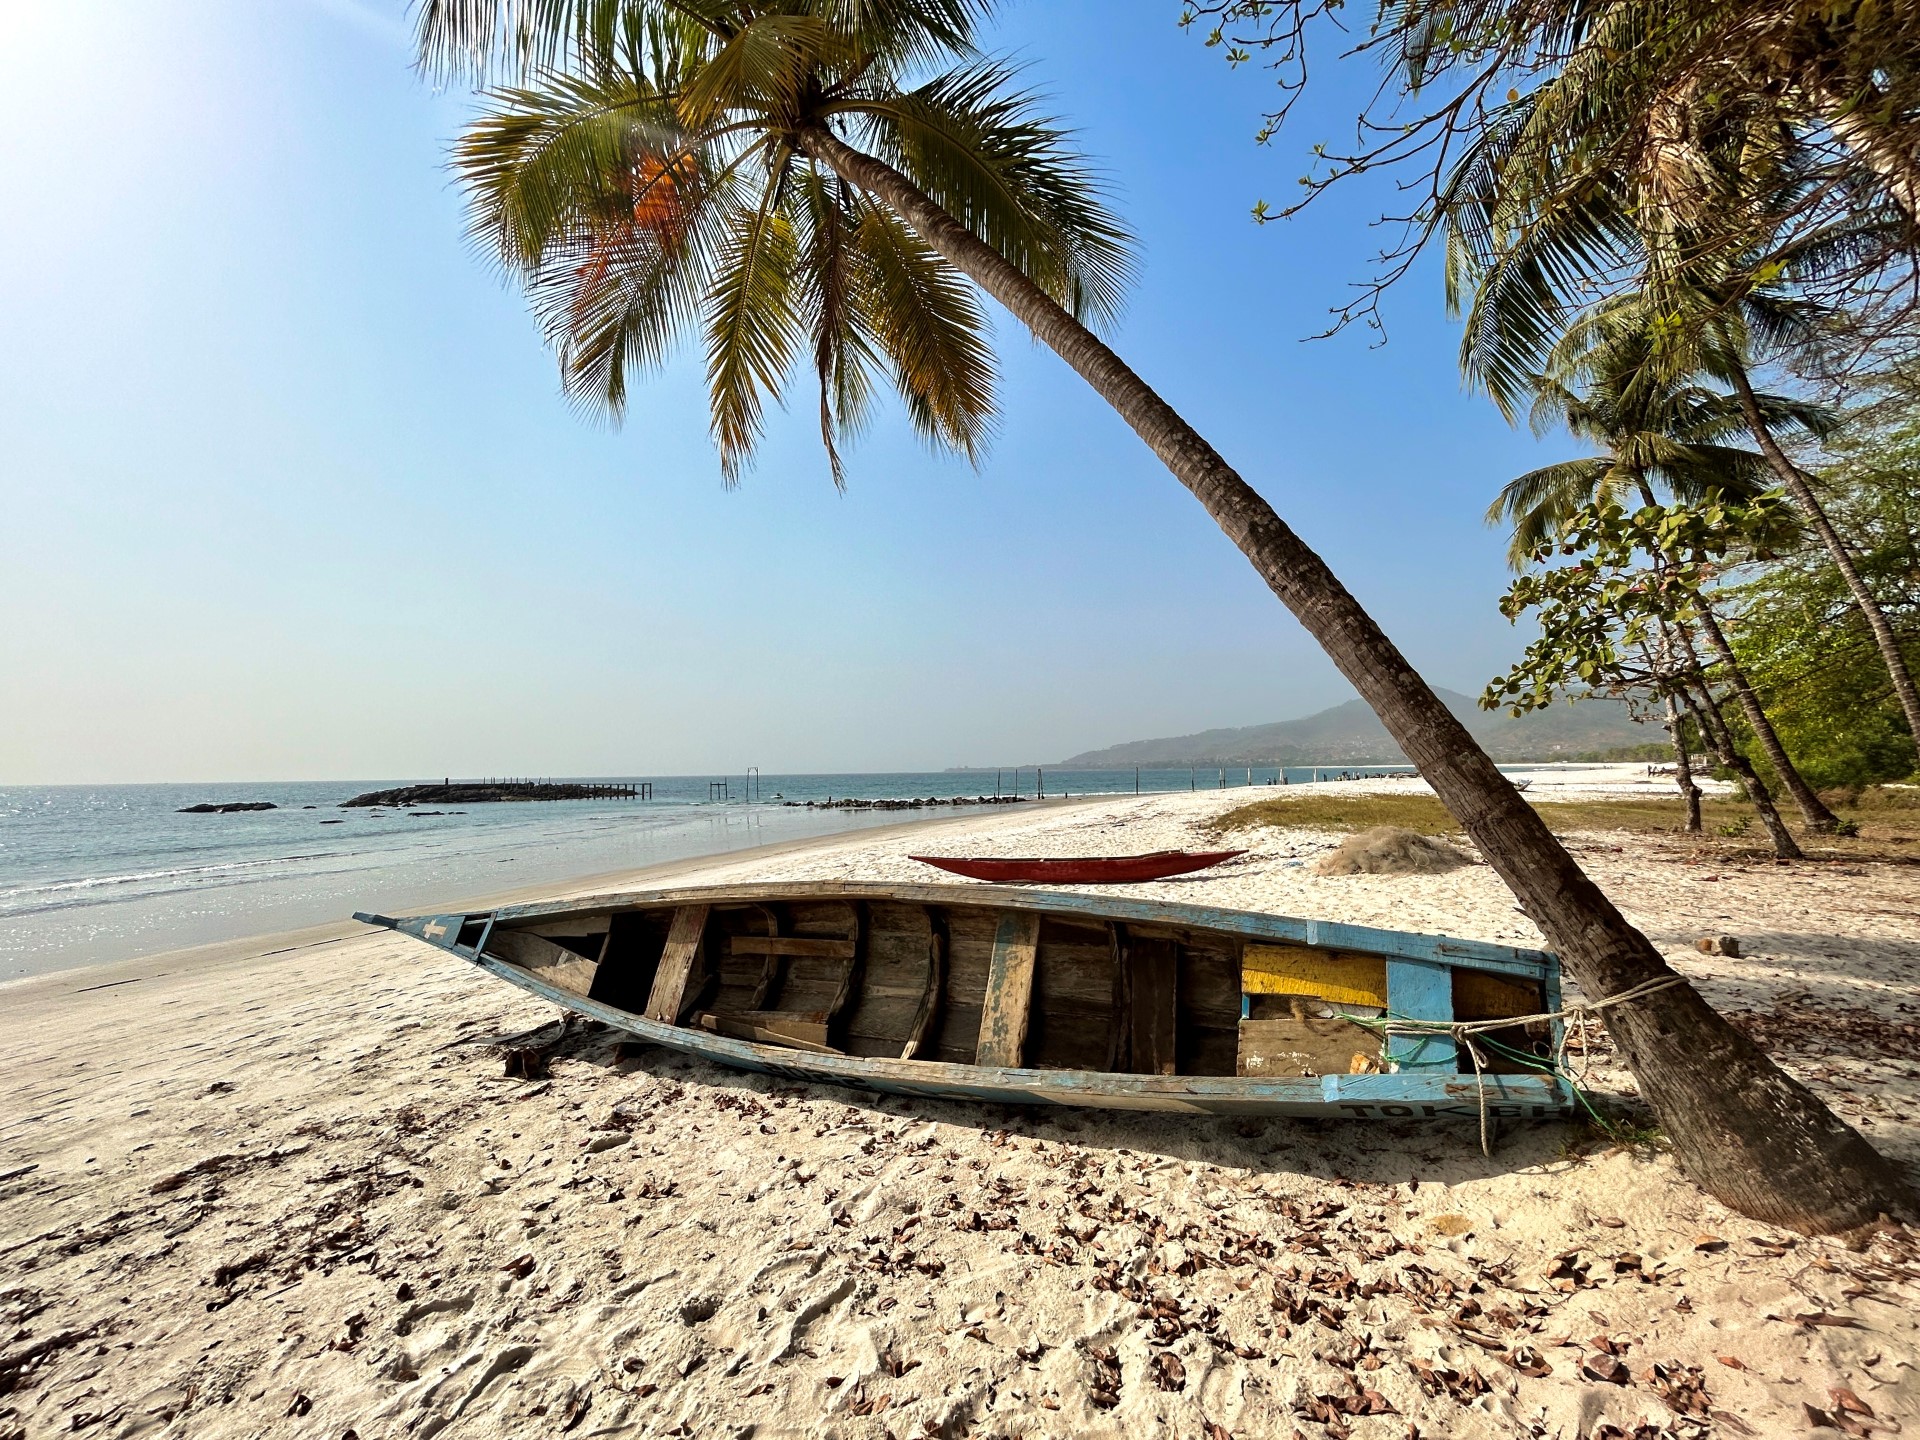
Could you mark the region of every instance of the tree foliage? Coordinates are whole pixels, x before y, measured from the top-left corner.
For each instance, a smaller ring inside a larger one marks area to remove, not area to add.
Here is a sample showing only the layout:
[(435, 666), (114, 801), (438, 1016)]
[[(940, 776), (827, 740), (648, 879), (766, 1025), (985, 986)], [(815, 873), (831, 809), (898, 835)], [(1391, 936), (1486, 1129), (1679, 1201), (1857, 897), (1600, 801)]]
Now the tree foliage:
[(844, 481), (838, 443), (867, 420), (878, 380), (891, 380), (916, 428), (932, 442), (976, 458), (992, 426), (995, 374), (988, 323), (975, 288), (894, 213), (803, 152), (801, 136), (812, 126), (839, 134), (884, 159), (1077, 318), (1098, 327), (1118, 314), (1132, 269), (1129, 237), (1103, 203), (1100, 181), (1007, 65), (973, 53), (972, 34), (983, 0), (617, 0), (429, 0), (420, 15), (423, 62), (445, 73), (501, 76), (456, 145), (453, 163), (468, 196), (473, 237), (526, 289), (573, 399), (619, 416), (635, 370), (654, 367), (692, 336), (704, 342), (715, 441), (728, 482), (737, 479), (796, 369), (810, 367), (817, 383), (820, 427), (836, 483)]
[(1529, 557), (1535, 567), (1514, 580), (1499, 605), (1511, 622), (1531, 613), (1540, 631), (1515, 667), (1490, 681), (1479, 703), (1486, 709), (1507, 708), (1515, 716), (1594, 692), (1645, 703), (1689, 684), (1695, 668), (1675, 655), (1670, 637), (1698, 623), (1708, 589), (1732, 560), (1766, 555), (1793, 523), (1782, 496), (1766, 492), (1741, 502), (1710, 495), (1700, 502), (1626, 508), (1610, 499), (1587, 504), (1571, 515), (1555, 539), (1537, 546)]
[[(1855, 786), (1908, 777), (1914, 766), (1914, 748), (1873, 641), (1839, 576), (1820, 547), (1804, 540), (1786, 547), (1776, 561), (1733, 591), (1732, 642), (1789, 748), (1811, 780), (1823, 786)], [(1823, 500), (1914, 664), (1920, 664), (1920, 413), (1908, 388), (1897, 386), (1874, 402), (1857, 408), (1827, 445), (1828, 462), (1817, 469)]]
[(1383, 217), (1400, 228), (1356, 298), (1337, 308), (1335, 328), (1359, 318), (1376, 323), (1381, 296), (1444, 227), (1485, 267), (1492, 256), (1550, 249), (1551, 261), (1532, 268), (1542, 304), (1585, 304), (1610, 285), (1635, 283), (1647, 245), (1662, 250), (1676, 276), (1700, 264), (1761, 282), (1789, 266), (1883, 333), (1912, 317), (1920, 223), (1920, 11), (1881, 0), (1374, 0), (1349, 32), (1346, 0), (1188, 0), (1182, 15), (1236, 64), (1265, 64), (1281, 90), (1259, 133), (1268, 142), (1289, 122), (1321, 46), (1377, 60), (1382, 78), (1348, 143), (1318, 142), (1297, 202), (1256, 208), (1261, 219), (1292, 215), (1330, 187), (1370, 171), (1391, 173), (1406, 204)]

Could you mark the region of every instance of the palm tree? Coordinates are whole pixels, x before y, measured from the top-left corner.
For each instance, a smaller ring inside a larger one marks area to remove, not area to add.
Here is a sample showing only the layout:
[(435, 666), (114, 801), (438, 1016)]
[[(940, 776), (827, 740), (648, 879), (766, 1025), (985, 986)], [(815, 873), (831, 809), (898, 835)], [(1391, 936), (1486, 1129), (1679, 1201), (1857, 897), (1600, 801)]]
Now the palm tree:
[[(1633, 183), (1591, 172), (1591, 158), (1560, 135), (1588, 107), (1613, 102), (1584, 96), (1581, 87), (1606, 88), (1585, 70), (1572, 70), (1507, 106), (1451, 172), (1437, 205), (1447, 228), (1447, 292), (1449, 307), (1466, 313), (1461, 358), (1464, 373), (1513, 419), (1572, 314), (1592, 310), (1594, 291), (1611, 291), (1655, 343), (1647, 358), (1670, 376), (1703, 375), (1727, 385), (1762, 456), (1824, 546), (1873, 636), (1920, 758), (1920, 693), (1892, 626), (1805, 473), (1779, 444), (1779, 421), (1751, 383), (1756, 362), (1815, 351), (1833, 332), (1837, 318), (1830, 308), (1794, 293), (1794, 280), (1844, 274), (1860, 253), (1878, 245), (1887, 225), (1880, 213), (1843, 217), (1785, 240), (1765, 232), (1765, 217), (1793, 215), (1820, 184), (1795, 167), (1790, 153), (1736, 125), (1696, 135), (1683, 123)], [(1756, 216), (1740, 249), (1722, 231), (1722, 210)]]
[[(1546, 373), (1535, 379), (1531, 421), (1536, 435), (1560, 426), (1601, 449), (1602, 454), (1541, 467), (1509, 482), (1488, 512), (1489, 523), (1511, 522), (1515, 530), (1508, 557), (1517, 568), (1581, 506), (1630, 489), (1644, 505), (1656, 505), (1656, 481), (1680, 501), (1697, 501), (1715, 492), (1732, 499), (1751, 498), (1773, 474), (1765, 456), (1723, 441), (1749, 429), (1747, 403), (1675, 375), (1664, 359), (1665, 331), (1651, 322), (1646, 295), (1632, 291), (1591, 307), (1573, 322), (1549, 354)], [(1795, 767), (1720, 625), (1709, 596), (1700, 597), (1698, 622), (1771, 766), (1812, 830), (1830, 833), (1839, 822)], [(1752, 403), (1767, 425), (1819, 436), (1830, 433), (1835, 422), (1825, 408), (1784, 397), (1755, 395)], [(1741, 775), (1782, 855), (1800, 859), (1798, 846), (1767, 814), (1771, 804), (1763, 784), (1730, 759)]]
[[(1834, 1230), (1909, 1207), (1906, 1183), (1863, 1139), (1707, 1005), (1617, 911), (1321, 559), (1235, 470), (1088, 327), (1111, 311), (1123, 270), (1119, 227), (1106, 217), (1060, 129), (1010, 88), (1006, 67), (977, 59), (971, 39), (987, 0), (426, 0), (421, 13), (422, 59), (440, 69), (496, 65), (517, 84), (494, 90), (456, 152), (480, 232), (528, 287), (558, 344), (568, 382), (618, 400), (627, 363), (655, 361), (678, 334), (704, 328), (722, 462), (735, 467), (751, 447), (758, 397), (777, 391), (810, 330), (817, 371), (835, 378), (889, 355), (912, 413), (946, 367), (910, 337), (927, 325), (911, 289), (873, 284), (871, 305), (847, 299), (887, 246), (843, 272), (826, 258), (853, 223), (897, 227), (891, 253), (934, 258), (993, 297), (1102, 395), (1200, 502), (1357, 688), (1543, 929), (1587, 994), (1600, 998), (1658, 981), (1666, 987), (1604, 1014), (1695, 1178), (1733, 1206), (1779, 1223)], [(985, 412), (976, 406), (925, 427), (941, 438), (975, 437)], [(944, 57), (960, 63), (921, 80)]]

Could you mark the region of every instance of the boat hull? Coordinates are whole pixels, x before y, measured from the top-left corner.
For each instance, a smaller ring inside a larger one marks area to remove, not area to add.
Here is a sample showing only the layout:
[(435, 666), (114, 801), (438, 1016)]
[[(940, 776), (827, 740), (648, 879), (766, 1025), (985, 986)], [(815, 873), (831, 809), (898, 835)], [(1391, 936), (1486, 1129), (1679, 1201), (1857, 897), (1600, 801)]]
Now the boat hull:
[(1148, 882), (1209, 868), (1244, 854), (1244, 849), (1213, 852), (1169, 851), (1118, 857), (1042, 858), (942, 857), (914, 855), (909, 859), (973, 879), (998, 883), (1061, 884), (1104, 884)]
[[(987, 891), (964, 885), (773, 885), (629, 893), (471, 914), (361, 919), (405, 932), (566, 1010), (666, 1048), (730, 1067), (798, 1082), (830, 1084), (949, 1102), (1074, 1106), (1199, 1114), (1370, 1119), (1553, 1119), (1571, 1114), (1573, 1094), (1553, 1073), (1461, 1074), (1449, 1044), (1441, 1061), (1424, 1042), (1369, 1074), (1126, 1073), (1072, 1065), (987, 1063), (835, 1052), (702, 1029), (683, 1014), (674, 1022), (648, 1015), (638, 1003), (609, 1003), (566, 951), (557, 965), (531, 966), (523, 958), (528, 936), (589, 937), (579, 948), (591, 948), (595, 926), (621, 914), (699, 911), (709, 942), (717, 933), (706, 916), (730, 905), (739, 913), (816, 904), (934, 907), (952, 920), (955, 965), (964, 957), (956, 939), (968, 925), (999, 917), (1001, 938), (1027, 912), (1064, 926), (1110, 925), (1121, 933), (1147, 938), (1160, 927), (1200, 944), (1235, 944), (1241, 985), (1259, 987), (1261, 955), (1318, 946), (1317, 954), (1378, 959), (1388, 987), (1414, 1008), (1459, 970), (1505, 985), (1526, 984), (1547, 1008), (1558, 1008), (1557, 966), (1551, 955), (1501, 945), (1161, 902), (1035, 892)], [(783, 942), (805, 955), (835, 942), (797, 938)], [(989, 1055), (989, 1023), (964, 1019), (980, 1026), (980, 1056)], [(777, 950), (781, 941), (745, 942)], [(944, 971), (934, 966), (930, 992)]]

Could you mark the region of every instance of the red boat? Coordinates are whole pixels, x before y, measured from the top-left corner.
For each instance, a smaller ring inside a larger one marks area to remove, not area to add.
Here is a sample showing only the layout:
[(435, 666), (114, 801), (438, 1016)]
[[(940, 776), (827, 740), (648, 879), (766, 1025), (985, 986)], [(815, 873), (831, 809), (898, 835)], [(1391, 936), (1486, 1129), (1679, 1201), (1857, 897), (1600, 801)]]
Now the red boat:
[(1150, 881), (1204, 869), (1246, 853), (1239, 849), (1210, 852), (1163, 851), (1130, 856), (1061, 858), (975, 858), (914, 855), (908, 858), (969, 878), (1002, 883), (1084, 884), (1123, 883)]

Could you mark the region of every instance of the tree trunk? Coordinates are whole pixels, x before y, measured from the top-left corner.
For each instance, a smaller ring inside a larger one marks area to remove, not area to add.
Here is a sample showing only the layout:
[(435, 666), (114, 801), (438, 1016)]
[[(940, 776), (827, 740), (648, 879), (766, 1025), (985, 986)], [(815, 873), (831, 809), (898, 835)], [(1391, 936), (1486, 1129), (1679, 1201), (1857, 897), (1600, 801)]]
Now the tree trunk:
[(1689, 709), (1723, 766), (1733, 772), (1767, 832), (1778, 858), (1792, 860), (1804, 859), (1804, 855), (1780, 816), (1768, 789), (1734, 742), (1709, 687), (1703, 677), (1698, 681), (1699, 695), (1694, 695), (1691, 690), (1683, 692)]
[(1699, 620), (1711, 646), (1721, 662), (1727, 681), (1775, 774), (1791, 796), (1810, 830), (1829, 834), (1837, 827), (1838, 819), (1810, 787), (1793, 764), (1710, 607), (1707, 596), (1700, 596)]
[(1920, 224), (1920, 165), (1916, 165), (1914, 157), (1872, 123), (1862, 111), (1867, 107), (1860, 102), (1883, 103), (1881, 95), (1845, 97), (1817, 78), (1806, 85), (1815, 108), (1834, 134), (1884, 186), (1911, 226)]
[(1735, 364), (1730, 375), (1746, 419), (1762, 451), (1789, 494), (1811, 522), (1866, 621), (1886, 667), (1909, 728), (1910, 736), (1920, 759), (1920, 695), (1893, 630), (1877, 600), (1863, 580), (1844, 541), (1830, 521), (1802, 471), (1781, 450), (1763, 416), (1744, 367)]
[(1702, 809), (1701, 792), (1693, 777), (1690, 754), (1684, 731), (1684, 722), (1673, 694), (1670, 690), (1665, 694), (1666, 727), (1669, 733), (1675, 761), (1676, 783), (1684, 799), (1687, 814), (1686, 833), (1699, 834), (1702, 829)]
[[(892, 167), (847, 145), (822, 127), (797, 134), (797, 147), (888, 206), (958, 270), (970, 277), (1088, 381), (1186, 486), (1352, 683), (1546, 934), (1585, 993), (1597, 999), (1673, 974), (1659, 953), (1617, 911), (1326, 565), (1218, 453), (1095, 335)], [(1666, 1126), (1682, 1163), (1703, 1187), (1747, 1215), (1812, 1231), (1834, 1231), (1920, 1208), (1920, 1203), (1886, 1159), (1707, 1004), (1688, 983), (1604, 1011), (1606, 1025)]]

